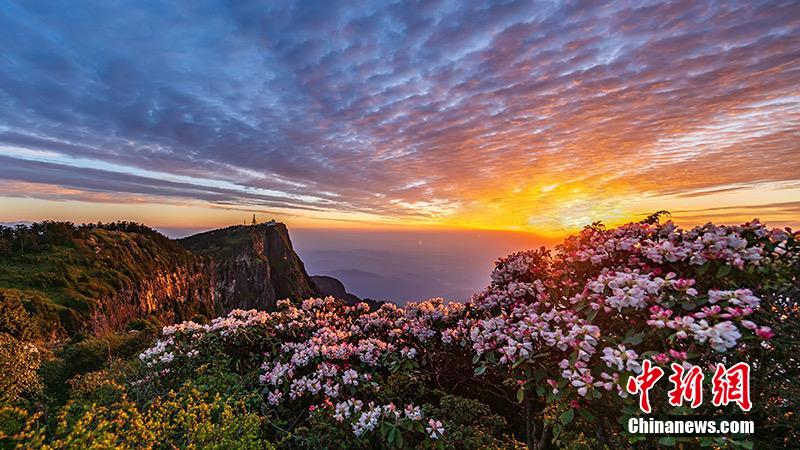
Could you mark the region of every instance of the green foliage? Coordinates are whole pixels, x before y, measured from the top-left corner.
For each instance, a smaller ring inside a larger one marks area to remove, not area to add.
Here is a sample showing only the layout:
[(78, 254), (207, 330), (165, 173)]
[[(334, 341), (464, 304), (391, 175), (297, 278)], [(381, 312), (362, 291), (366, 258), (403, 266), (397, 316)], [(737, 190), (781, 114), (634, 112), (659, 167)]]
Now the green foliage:
[(39, 341), (59, 335), (58, 323), (59, 323), (55, 308), (49, 301), (47, 297), (36, 291), (26, 291), (14, 289), (0, 288), (0, 333), (5, 333), (18, 339), (26, 341)]
[(441, 419), (447, 431), (444, 435), (442, 441), (445, 448), (481, 449), (490, 448), (525, 448), (521, 443), (505, 435), (504, 432), (507, 428), (507, 422), (503, 417), (491, 411), (490, 406), (471, 399), (447, 394), (443, 394), (439, 401), (439, 405), (432, 410), (432, 415)]
[(95, 404), (104, 405), (110, 405), (123, 400), (126, 395), (126, 390), (123, 385), (116, 381), (116, 376), (112, 374), (112, 370), (102, 370), (98, 371), (77, 375), (68, 381), (69, 391), (69, 397), (72, 402), (79, 402), (89, 405)]
[(224, 259), (231, 256), (237, 252), (243, 247), (247, 247), (252, 245), (251, 227), (245, 226), (233, 226), (198, 234), (177, 241), (182, 246), (193, 253), (200, 255), (205, 255), (219, 257)]
[(76, 376), (93, 372), (109, 367), (130, 372), (136, 366), (135, 355), (148, 345), (152, 340), (155, 330), (149, 328), (143, 331), (132, 331), (107, 335), (100, 337), (87, 337), (83, 339), (68, 343), (54, 352), (56, 357), (43, 362), (39, 371), (48, 396), (57, 403), (61, 403), (67, 399), (69, 383), (74, 380)]
[(132, 357), (142, 350), (151, 342), (153, 335), (145, 331), (131, 331), (120, 333), (113, 333), (98, 337), (91, 336), (79, 341), (66, 345), (59, 355), (66, 363), (67, 371), (70, 377), (76, 374), (99, 370), (109, 361), (116, 358), (128, 358)]
[(41, 352), (35, 345), (18, 340), (8, 334), (0, 333), (0, 405), (15, 404), (22, 394), (41, 390), (41, 381), (37, 371), (41, 365), (42, 357)]
[(12, 449), (16, 446), (15, 444), (18, 440), (17, 436), (25, 429), (29, 414), (26, 410), (18, 407), (8, 406), (2, 406), (0, 409), (0, 449), (4, 450), (8, 449)]

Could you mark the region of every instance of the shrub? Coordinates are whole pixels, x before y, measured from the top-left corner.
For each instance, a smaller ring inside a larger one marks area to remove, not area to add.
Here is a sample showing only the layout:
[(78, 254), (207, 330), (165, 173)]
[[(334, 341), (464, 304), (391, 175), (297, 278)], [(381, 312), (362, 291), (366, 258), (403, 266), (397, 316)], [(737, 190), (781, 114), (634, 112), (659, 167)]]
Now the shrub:
[(26, 291), (14, 289), (0, 288), (0, 333), (4, 333), (25, 341), (39, 341), (55, 337), (63, 332), (58, 325), (59, 321), (55, 309), (46, 297), (37, 291)]
[[(113, 448), (120, 449), (169, 449), (174, 448), (197, 449), (268, 449), (273, 447), (261, 439), (261, 419), (258, 415), (246, 412), (243, 405), (225, 401), (219, 395), (211, 396), (204, 395), (189, 385), (160, 397), (153, 398), (147, 406), (140, 406), (129, 400), (122, 387), (99, 373), (75, 383), (75, 387), (82, 395), (88, 393), (94, 398), (103, 398), (103, 403), (89, 403), (86, 398), (74, 397), (60, 412), (54, 425), (50, 426), (42, 422), (39, 414), (29, 415), (13, 411), (24, 416), (26, 424), (22, 430), (13, 435), (0, 436), (0, 442), (20, 444), (29, 447), (52, 449), (86, 448), (95, 449)], [(95, 391), (109, 389), (119, 395), (115, 400)]]
[(139, 382), (145, 385), (173, 383), (186, 377), (202, 364), (219, 361), (246, 371), (261, 368), (260, 378), (268, 403), (275, 408), (278, 419), (298, 423), (308, 420), (314, 427), (346, 429), (348, 438), (336, 442), (349, 442), (355, 446), (397, 445), (434, 446), (445, 432), (440, 421), (426, 414), (429, 405), (398, 404), (398, 399), (386, 399), (380, 395), (383, 380), (393, 373), (414, 371), (417, 367), (415, 345), (433, 338), (439, 329), (454, 324), (464, 306), (435, 300), (409, 306), (405, 310), (390, 304), (371, 314), (366, 303), (351, 307), (329, 298), (306, 300), (299, 306), (283, 300), (277, 312), (235, 311), (206, 325), (189, 322), (165, 328), (163, 338), (139, 356), (151, 372)]
[(29, 414), (26, 410), (18, 407), (8, 406), (2, 406), (0, 409), (0, 450), (13, 449), (20, 438), (20, 433), (24, 430)]
[(59, 355), (66, 363), (67, 379), (77, 374), (101, 370), (111, 359), (124, 359), (134, 356), (151, 342), (153, 336), (147, 331), (133, 331), (118, 333), (110, 333), (100, 337), (90, 336), (66, 345)]
[(19, 400), (21, 395), (41, 389), (41, 381), (37, 372), (41, 364), (42, 358), (41, 352), (35, 345), (21, 341), (5, 333), (0, 333), (0, 405), (13, 404)]
[[(797, 310), (797, 297), (786, 296), (785, 290), (798, 282), (798, 236), (786, 230), (768, 229), (756, 221), (736, 227), (708, 225), (684, 231), (670, 223), (660, 224), (649, 221), (608, 230), (597, 224), (570, 238), (553, 252), (542, 250), (517, 253), (498, 261), (490, 287), (473, 298), (471, 315), (456, 332), (466, 337), (478, 356), (478, 372), (493, 372), (507, 377), (508, 383), (517, 388), (517, 399), (526, 405), (526, 415), (542, 434), (527, 433), (531, 445), (544, 445), (572, 424), (574, 430), (590, 427), (601, 444), (620, 445), (617, 421), (640, 413), (634, 398), (627, 397), (626, 380), (641, 371), (641, 361), (651, 358), (669, 374), (671, 363), (698, 365), (707, 370), (718, 363), (749, 361), (759, 370), (777, 371), (777, 378), (796, 386), (797, 362), (777, 348), (773, 340), (778, 302)], [(666, 390), (650, 392), (655, 411), (674, 411), (666, 405)], [(753, 377), (755, 391), (772, 392), (769, 397), (786, 398), (773, 386)], [(721, 412), (708, 403), (695, 413), (713, 414)], [(776, 407), (786, 413), (792, 404), (785, 402)], [(797, 334), (778, 338), (797, 341)], [(774, 368), (763, 367), (771, 359)]]

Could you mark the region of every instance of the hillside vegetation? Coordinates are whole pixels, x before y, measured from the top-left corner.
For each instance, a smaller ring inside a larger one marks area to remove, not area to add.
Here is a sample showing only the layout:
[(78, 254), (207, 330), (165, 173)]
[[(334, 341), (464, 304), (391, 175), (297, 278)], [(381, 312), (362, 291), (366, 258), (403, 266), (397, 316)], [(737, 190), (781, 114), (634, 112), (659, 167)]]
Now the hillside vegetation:
[[(523, 251), (498, 260), (488, 286), (466, 303), (449, 303), (439, 298), (400, 307), (389, 303), (372, 312), (367, 304), (348, 305), (331, 297), (279, 302), (275, 311), (236, 310), (210, 321), (187, 321), (159, 330), (143, 327), (101, 348), (90, 338), (57, 355), (13, 337), (0, 341), (6, 407), (0, 410), (0, 448), (42, 448), (670, 448), (792, 448), (798, 439), (800, 325), (800, 235), (789, 230), (769, 229), (756, 221), (738, 226), (707, 225), (683, 230), (657, 216), (609, 230), (596, 223), (552, 249)], [(628, 418), (642, 416), (636, 395), (626, 394), (629, 379), (642, 373), (645, 360), (669, 373), (671, 365), (695, 365), (706, 372), (703, 389), (709, 390), (715, 364), (750, 363), (752, 410), (745, 412), (736, 404), (715, 406), (708, 400), (696, 409), (669, 405), (667, 376), (649, 393), (654, 415), (746, 416), (757, 423), (755, 436), (646, 437), (630, 435), (622, 427)]]
[[(6, 310), (21, 303), (30, 316), (30, 320), (41, 324), (38, 331), (42, 338), (81, 332), (110, 331), (126, 323), (105, 323), (102, 316), (108, 307), (136, 309), (136, 313), (125, 314), (130, 317), (150, 315), (168, 320), (192, 318), (197, 313), (214, 313), (206, 307), (171, 297), (172, 291), (160, 297), (161, 304), (141, 304), (140, 299), (130, 298), (128, 304), (103, 304), (128, 293), (133, 294), (152, 287), (153, 280), (160, 276), (164, 277), (178, 272), (192, 274), (201, 270), (203, 261), (163, 235), (142, 225), (124, 222), (76, 226), (65, 222), (42, 222), (26, 227), (0, 227), (0, 305)], [(14, 318), (0, 318), (0, 323), (14, 322)], [(58, 321), (52, 320), (52, 314), (57, 315)]]

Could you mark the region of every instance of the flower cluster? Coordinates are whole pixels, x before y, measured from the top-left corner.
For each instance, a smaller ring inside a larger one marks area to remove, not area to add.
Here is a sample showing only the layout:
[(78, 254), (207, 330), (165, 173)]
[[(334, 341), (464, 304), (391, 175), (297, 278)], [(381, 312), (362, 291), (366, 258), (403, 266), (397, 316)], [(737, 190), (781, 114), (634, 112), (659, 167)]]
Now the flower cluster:
[(621, 257), (638, 257), (656, 264), (687, 262), (692, 265), (702, 265), (709, 261), (720, 261), (741, 269), (748, 264), (758, 264), (764, 255), (763, 242), (755, 242), (765, 239), (776, 243), (780, 251), (785, 250), (785, 242), (790, 233), (778, 229), (770, 230), (755, 220), (740, 226), (722, 226), (709, 223), (686, 231), (680, 229), (671, 222), (660, 223), (632, 223), (610, 230), (594, 227), (585, 228), (579, 235), (568, 238), (562, 246), (565, 256), (571, 261), (579, 262), (587, 261), (594, 265), (620, 261)]
[[(470, 318), (462, 320), (453, 335), (461, 336), (486, 363), (499, 362), (521, 377), (519, 384), (547, 382), (556, 394), (598, 398), (597, 389), (625, 392), (619, 381), (641, 371), (642, 354), (652, 355), (652, 360), (664, 365), (676, 360), (685, 365), (690, 346), (694, 357), (725, 352), (740, 344), (744, 330), (748, 330), (764, 341), (775, 335), (769, 327), (759, 326), (753, 318), (761, 308), (762, 300), (749, 285), (735, 285), (741, 282), (752, 283), (744, 277), (735, 278), (736, 274), (797, 257), (797, 240), (789, 231), (769, 230), (757, 221), (739, 226), (718, 226), (709, 224), (685, 231), (670, 223), (634, 223), (608, 230), (600, 226), (588, 227), (578, 235), (569, 238), (552, 253), (544, 250), (515, 253), (498, 261), (489, 287), (472, 298)], [(525, 364), (541, 364), (541, 360), (559, 367), (530, 380)], [(662, 351), (665, 344), (673, 348)]]
[[(298, 305), (281, 301), (276, 312), (235, 311), (206, 325), (188, 322), (164, 328), (162, 339), (140, 354), (140, 358), (149, 368), (164, 370), (179, 361), (186, 361), (196, 356), (199, 349), (213, 341), (235, 342), (238, 338), (258, 336), (269, 339), (273, 351), (264, 353), (269, 356), (262, 362), (260, 380), (264, 386), (268, 403), (276, 407), (304, 402), (338, 402), (330, 412), (335, 419), (348, 418), (355, 412), (361, 413), (359, 419), (353, 423), (353, 431), (358, 436), (373, 429), (377, 419), (387, 419), (390, 411), (394, 415), (394, 406), (375, 407), (370, 402), (381, 389), (379, 381), (393, 365), (413, 362), (427, 341), (442, 339), (442, 333), (462, 318), (465, 305), (457, 303), (446, 303), (439, 299), (409, 304), (404, 309), (390, 303), (371, 313), (366, 303), (350, 307), (332, 298), (311, 298)], [(418, 409), (411, 408), (402, 419), (423, 418)], [(430, 434), (431, 438), (439, 437), (444, 431), (439, 423)], [(365, 401), (369, 405), (362, 411)], [(346, 413), (343, 405), (349, 405)]]
[(335, 421), (348, 424), (355, 435), (359, 437), (376, 429), (382, 421), (391, 422), (397, 424), (405, 422), (412, 423), (418, 422), (427, 425), (427, 433), (431, 439), (439, 439), (445, 431), (441, 422), (431, 418), (426, 423), (422, 409), (410, 403), (403, 408), (398, 407), (393, 403), (377, 405), (373, 402), (365, 405), (363, 401), (355, 399), (348, 400), (336, 403), (327, 402), (317, 406), (311, 406), (311, 411), (330, 413)]

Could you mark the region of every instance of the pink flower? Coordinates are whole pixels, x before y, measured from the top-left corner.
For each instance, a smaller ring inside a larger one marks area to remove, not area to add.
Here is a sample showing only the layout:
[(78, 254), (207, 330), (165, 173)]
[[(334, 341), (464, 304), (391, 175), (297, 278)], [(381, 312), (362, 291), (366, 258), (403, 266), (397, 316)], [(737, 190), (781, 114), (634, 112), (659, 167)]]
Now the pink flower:
[(665, 364), (669, 362), (670, 361), (670, 357), (666, 354), (664, 353), (660, 353), (660, 354), (653, 356), (653, 360), (660, 364)]
[(743, 327), (750, 330), (755, 330), (757, 329), (757, 325), (753, 322), (748, 320), (743, 320), (740, 322)]
[(432, 439), (437, 439), (443, 435), (445, 431), (442, 422), (434, 419), (429, 419), (429, 425), (426, 429)]
[(685, 360), (687, 359), (687, 355), (686, 352), (673, 350), (674, 349), (670, 349), (669, 352), (672, 357), (676, 359)]
[(775, 334), (771, 329), (770, 327), (761, 327), (756, 330), (756, 334), (761, 338), (765, 340), (768, 340), (772, 338)]

